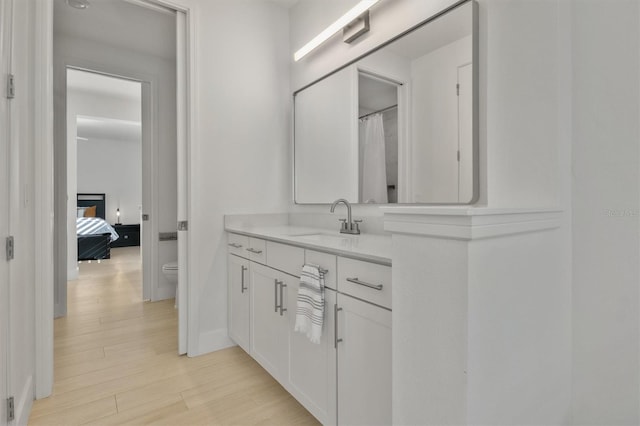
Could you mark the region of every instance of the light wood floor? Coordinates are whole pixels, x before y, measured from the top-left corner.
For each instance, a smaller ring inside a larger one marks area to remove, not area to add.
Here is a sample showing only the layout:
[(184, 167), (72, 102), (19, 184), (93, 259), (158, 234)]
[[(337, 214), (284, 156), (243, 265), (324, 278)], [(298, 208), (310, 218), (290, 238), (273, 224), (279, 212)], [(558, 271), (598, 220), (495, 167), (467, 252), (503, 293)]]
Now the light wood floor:
[(154, 303), (142, 302), (139, 247), (112, 249), (112, 259), (101, 262), (81, 263), (80, 279), (68, 283), (68, 316), (55, 320), (55, 381), (52, 397), (35, 401), (29, 425), (122, 425), (163, 424), (167, 425), (262, 424), (294, 425), (317, 424), (316, 420), (250, 357), (237, 347), (194, 358), (177, 355), (177, 315), (173, 299)]

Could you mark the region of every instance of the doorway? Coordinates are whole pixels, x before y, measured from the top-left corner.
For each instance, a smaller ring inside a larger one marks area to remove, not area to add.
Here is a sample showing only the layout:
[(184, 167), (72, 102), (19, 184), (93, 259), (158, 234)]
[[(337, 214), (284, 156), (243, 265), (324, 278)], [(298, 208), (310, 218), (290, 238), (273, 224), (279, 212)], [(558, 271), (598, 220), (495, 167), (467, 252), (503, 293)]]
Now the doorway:
[[(58, 173), (61, 163), (66, 166), (66, 149), (61, 151), (58, 141), (66, 139), (66, 125), (55, 119), (52, 112), (66, 109), (66, 92), (64, 88), (65, 67), (73, 66), (83, 69), (98, 69), (97, 65), (105, 65), (101, 59), (114, 53), (114, 46), (98, 51), (90, 49), (88, 38), (78, 37), (83, 41), (77, 50), (66, 51), (56, 44), (55, 23), (59, 18), (58, 8), (66, 6), (64, 0), (55, 0), (51, 2), (38, 2), (34, 7), (36, 18), (36, 58), (42, 58), (36, 70), (36, 82), (42, 90), (36, 90), (35, 132), (42, 144), (36, 148), (36, 156), (42, 167), (37, 169), (35, 187), (41, 209), (36, 209), (36, 240), (42, 242), (42, 248), (39, 252), (42, 261), (36, 264), (36, 326), (36, 372), (35, 381), (36, 397), (41, 398), (51, 395), (53, 384), (53, 312), (58, 310), (60, 300), (67, 295), (62, 293), (60, 282), (66, 283), (66, 238), (60, 238), (60, 229), (66, 230), (66, 181), (62, 186), (59, 181), (66, 178), (66, 173)], [(161, 85), (176, 93), (176, 101), (177, 135), (178, 188), (178, 219), (185, 224), (178, 233), (180, 296), (178, 338), (180, 354), (196, 351), (198, 340), (194, 328), (194, 318), (186, 312), (194, 302), (190, 297), (188, 268), (190, 260), (188, 254), (192, 249), (188, 240), (187, 224), (190, 214), (187, 208), (189, 202), (188, 167), (190, 141), (194, 126), (194, 119), (190, 113), (194, 108), (193, 66), (194, 30), (191, 9), (180, 0), (168, 2), (161, 0), (124, 0), (130, 4), (149, 9), (170, 17), (176, 28), (176, 44), (166, 43), (165, 37), (157, 41), (164, 46), (173, 49), (177, 57), (175, 69), (177, 90), (169, 84)], [(101, 69), (105, 74), (124, 75), (139, 54), (128, 56), (133, 60)], [(82, 30), (92, 26), (80, 18), (77, 25), (65, 25), (65, 29)], [(146, 81), (157, 74), (138, 71), (137, 79)], [(92, 7), (98, 4), (107, 5), (121, 3), (108, 0), (96, 0), (91, 2)], [(156, 90), (148, 90), (153, 98), (160, 96)], [(93, 58), (82, 58), (82, 53), (93, 53)], [(149, 29), (136, 24), (137, 31)], [(144, 40), (154, 39), (145, 33)], [(64, 253), (61, 266), (59, 253)], [(69, 42), (69, 34), (61, 35)], [(64, 223), (60, 224), (57, 219), (63, 217)], [(50, 70), (54, 70), (52, 80)], [(196, 336), (194, 340), (187, 337)]]
[[(178, 166), (176, 156), (180, 142), (186, 144), (186, 138), (180, 138), (178, 124), (187, 120), (179, 115), (178, 82), (186, 65), (178, 63), (177, 54), (186, 50), (185, 35), (178, 36), (178, 27), (185, 19), (184, 13), (158, 6), (148, 7), (152, 3), (117, 0), (91, 2), (90, 7), (83, 10), (74, 9), (62, 0), (54, 0), (54, 114), (59, 117), (73, 105), (66, 84), (76, 78), (84, 79), (85, 94), (101, 90), (113, 98), (115, 91), (127, 92), (121, 87), (132, 86), (141, 102), (137, 115), (131, 116), (123, 112), (131, 106), (126, 102), (117, 102), (94, 100), (88, 113), (68, 114), (67, 118), (54, 121), (56, 186), (56, 284), (54, 294), (56, 317), (66, 315), (67, 281), (77, 271), (75, 239), (77, 208), (77, 195), (84, 186), (90, 193), (105, 193), (105, 220), (113, 225), (120, 222), (123, 238), (135, 239), (138, 225), (143, 267), (143, 299), (153, 301), (175, 298), (176, 286), (162, 272), (162, 265), (178, 260)], [(96, 144), (107, 128), (125, 138), (136, 132), (141, 135), (140, 154), (126, 154), (110, 145), (111, 155), (107, 160), (104, 146), (99, 161), (76, 158), (76, 154), (100, 151)], [(141, 160), (141, 193), (139, 199), (125, 194), (126, 179), (117, 179), (124, 174), (123, 165), (135, 157)], [(68, 169), (80, 173), (82, 168), (89, 168), (92, 174), (99, 168), (103, 170), (102, 182), (91, 186), (59, 171)], [(180, 311), (180, 354), (186, 351), (186, 302)], [(105, 80), (118, 83), (120, 89), (100, 88)], [(136, 36), (142, 27), (140, 22), (144, 22), (145, 37)], [(77, 149), (68, 149), (68, 140)], [(109, 31), (95, 30), (107, 27)]]
[[(150, 182), (143, 182), (142, 175), (143, 127), (145, 136), (149, 131), (150, 123), (142, 123), (142, 82), (101, 74), (97, 72), (68, 68), (67, 73), (67, 194), (78, 194), (68, 198), (67, 214), (70, 220), (67, 238), (68, 281), (78, 280), (81, 263), (109, 261), (112, 253), (127, 247), (143, 248), (140, 243), (149, 240), (141, 237), (147, 229), (141, 229), (141, 223), (143, 192), (150, 190)], [(152, 289), (148, 279), (142, 281), (147, 283), (140, 295), (143, 300), (150, 300)], [(140, 263), (138, 269), (142, 272), (151, 266)], [(103, 249), (105, 241), (109, 242), (108, 249)], [(107, 232), (111, 233), (106, 238), (101, 235)], [(151, 259), (147, 256), (144, 260), (148, 263)], [(140, 260), (140, 252), (135, 256)], [(146, 144), (151, 142), (147, 136)]]

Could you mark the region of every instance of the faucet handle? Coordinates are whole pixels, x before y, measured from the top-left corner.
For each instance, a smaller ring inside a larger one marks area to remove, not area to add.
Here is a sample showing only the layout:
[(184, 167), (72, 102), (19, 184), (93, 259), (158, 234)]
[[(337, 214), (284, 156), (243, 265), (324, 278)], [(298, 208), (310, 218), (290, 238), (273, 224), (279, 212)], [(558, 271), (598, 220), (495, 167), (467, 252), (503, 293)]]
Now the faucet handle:
[(341, 222), (341, 231), (349, 229), (348, 228), (348, 226), (346, 222), (348, 220), (345, 218), (341, 218), (343, 219), (337, 219)]
[(361, 219), (354, 219), (353, 222), (352, 226), (352, 230), (354, 234), (360, 234), (359, 223), (362, 223), (363, 220)]

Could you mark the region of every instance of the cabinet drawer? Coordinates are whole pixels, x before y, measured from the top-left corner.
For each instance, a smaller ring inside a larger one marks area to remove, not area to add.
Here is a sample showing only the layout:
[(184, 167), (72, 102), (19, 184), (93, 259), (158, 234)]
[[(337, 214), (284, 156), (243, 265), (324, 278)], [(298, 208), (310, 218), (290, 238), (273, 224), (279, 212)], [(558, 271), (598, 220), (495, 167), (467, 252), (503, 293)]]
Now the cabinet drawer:
[(268, 241), (266, 245), (267, 247), (267, 265), (271, 267), (290, 274), (299, 277), (304, 263), (304, 249), (288, 245)]
[(237, 234), (228, 233), (228, 253), (234, 254), (248, 259), (248, 252), (246, 252), (246, 248), (249, 246), (249, 237)]
[(305, 250), (305, 263), (317, 265), (326, 271), (324, 277), (325, 283), (325, 287), (337, 290), (336, 257), (335, 255), (309, 250)]
[(338, 267), (338, 289), (340, 293), (344, 293), (375, 304), (391, 309), (391, 267), (350, 259), (338, 257), (337, 261)]
[(249, 240), (248, 245), (245, 250), (245, 258), (248, 253), (248, 258), (253, 261), (264, 264), (266, 264), (266, 241), (261, 239), (250, 237)]

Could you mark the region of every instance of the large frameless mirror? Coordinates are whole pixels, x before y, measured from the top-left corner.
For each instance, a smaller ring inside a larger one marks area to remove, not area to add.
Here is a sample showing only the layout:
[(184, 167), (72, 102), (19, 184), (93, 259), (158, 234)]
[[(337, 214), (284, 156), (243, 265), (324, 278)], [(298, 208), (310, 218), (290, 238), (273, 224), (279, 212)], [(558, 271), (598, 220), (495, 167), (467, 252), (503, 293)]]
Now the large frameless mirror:
[(389, 203), (464, 204), (474, 203), (478, 199), (477, 72), (477, 5), (470, 0), (422, 24), (394, 40), (294, 93), (294, 162), (295, 202), (301, 204), (330, 203), (340, 197), (354, 202), (381, 204)]

